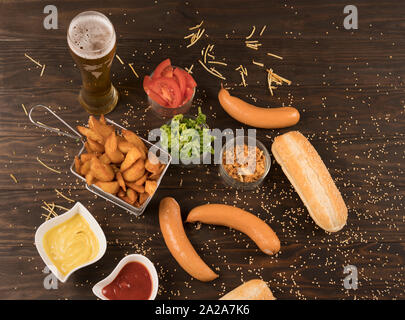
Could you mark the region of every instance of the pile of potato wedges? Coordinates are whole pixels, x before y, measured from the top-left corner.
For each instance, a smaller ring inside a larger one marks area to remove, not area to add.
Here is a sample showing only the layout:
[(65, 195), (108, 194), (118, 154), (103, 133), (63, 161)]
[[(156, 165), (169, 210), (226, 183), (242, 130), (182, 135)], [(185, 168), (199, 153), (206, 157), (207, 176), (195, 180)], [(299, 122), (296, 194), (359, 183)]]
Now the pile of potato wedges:
[(88, 127), (77, 126), (79, 133), (86, 137), (85, 148), (87, 152), (75, 157), (75, 168), (76, 172), (85, 178), (88, 185), (94, 184), (106, 192), (117, 196), (126, 202), (136, 207), (140, 207), (155, 191), (157, 187), (157, 182), (165, 167), (152, 152), (148, 152), (148, 149), (142, 140), (134, 132), (127, 130), (121, 130), (121, 134), (117, 133), (112, 125), (108, 125), (103, 115), (99, 120), (93, 116), (89, 116)]

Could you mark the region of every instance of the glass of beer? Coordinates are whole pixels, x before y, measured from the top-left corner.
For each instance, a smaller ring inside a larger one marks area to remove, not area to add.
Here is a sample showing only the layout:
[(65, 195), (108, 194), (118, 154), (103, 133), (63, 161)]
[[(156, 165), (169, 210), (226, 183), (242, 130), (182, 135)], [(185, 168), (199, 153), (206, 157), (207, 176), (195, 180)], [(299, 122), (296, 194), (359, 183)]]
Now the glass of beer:
[(116, 36), (114, 28), (109, 19), (104, 15), (95, 11), (86, 11), (74, 17), (69, 26), (67, 34), (67, 39), (70, 51), (73, 58), (81, 72), (82, 80), (82, 87), (79, 96), (79, 102), (88, 113), (97, 115), (106, 114), (112, 111), (115, 107), (118, 101), (118, 92), (111, 82), (110, 77), (110, 71), (116, 49)]

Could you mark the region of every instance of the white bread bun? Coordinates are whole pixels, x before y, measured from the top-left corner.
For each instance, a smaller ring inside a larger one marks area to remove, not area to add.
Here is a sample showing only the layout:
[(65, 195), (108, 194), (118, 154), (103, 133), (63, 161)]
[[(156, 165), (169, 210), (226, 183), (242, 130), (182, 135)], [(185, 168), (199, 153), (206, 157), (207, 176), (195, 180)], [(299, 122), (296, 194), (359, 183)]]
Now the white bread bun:
[(241, 285), (228, 293), (218, 300), (275, 300), (275, 298), (265, 282), (259, 279), (255, 279), (247, 282)]
[(347, 222), (348, 211), (340, 193), (331, 177), (329, 172), (319, 155), (310, 142), (298, 131), (292, 131), (275, 138), (271, 150), (276, 160), (302, 200), (308, 210), (310, 215), (317, 225), (323, 229), (330, 232), (335, 232), (341, 230)]

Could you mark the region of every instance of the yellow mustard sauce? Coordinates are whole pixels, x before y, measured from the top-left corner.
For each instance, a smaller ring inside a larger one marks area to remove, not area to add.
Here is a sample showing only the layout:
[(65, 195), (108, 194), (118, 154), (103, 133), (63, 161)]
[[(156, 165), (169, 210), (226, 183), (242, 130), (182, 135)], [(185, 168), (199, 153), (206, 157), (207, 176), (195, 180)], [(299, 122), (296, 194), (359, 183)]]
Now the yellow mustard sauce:
[(72, 270), (94, 259), (98, 253), (99, 249), (99, 245), (97, 237), (91, 229), (87, 221), (79, 214), (75, 214), (73, 217), (47, 231), (43, 238), (43, 245), (46, 253), (53, 263), (62, 274), (66, 275)]

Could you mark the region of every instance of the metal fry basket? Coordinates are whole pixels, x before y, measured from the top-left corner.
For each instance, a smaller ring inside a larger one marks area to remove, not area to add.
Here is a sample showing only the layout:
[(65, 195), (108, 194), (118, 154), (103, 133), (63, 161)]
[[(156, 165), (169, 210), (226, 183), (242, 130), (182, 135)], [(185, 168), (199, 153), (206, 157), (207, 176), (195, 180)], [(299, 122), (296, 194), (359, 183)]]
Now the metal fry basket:
[[(79, 140), (83, 143), (82, 147), (77, 155), (80, 159), (80, 155), (85, 151), (85, 142), (84, 137), (49, 108), (43, 105), (34, 105), (29, 112), (29, 119), (34, 125), (59, 134), (66, 136), (75, 140)], [(70, 167), (70, 171), (78, 178), (84, 182), (87, 190), (99, 196), (134, 215), (139, 216), (143, 213), (156, 192), (152, 195), (139, 207), (135, 207), (112, 194), (106, 192), (95, 185), (89, 185), (86, 183), (86, 179), (76, 172), (74, 168), (74, 160)], [(44, 109), (55, 117), (75, 134), (74, 135), (70, 133), (62, 131), (58, 129), (50, 127), (42, 123), (35, 121), (32, 116), (34, 110), (40, 108)], [(161, 154), (164, 154), (167, 161), (163, 170), (157, 182), (157, 190), (163, 177), (165, 174), (171, 162), (172, 158), (168, 152), (161, 148), (140, 137), (139, 138), (144, 142), (148, 149), (152, 148)], [(106, 118), (107, 123), (112, 125), (117, 129), (123, 130), (127, 129), (123, 127), (111, 120)]]

